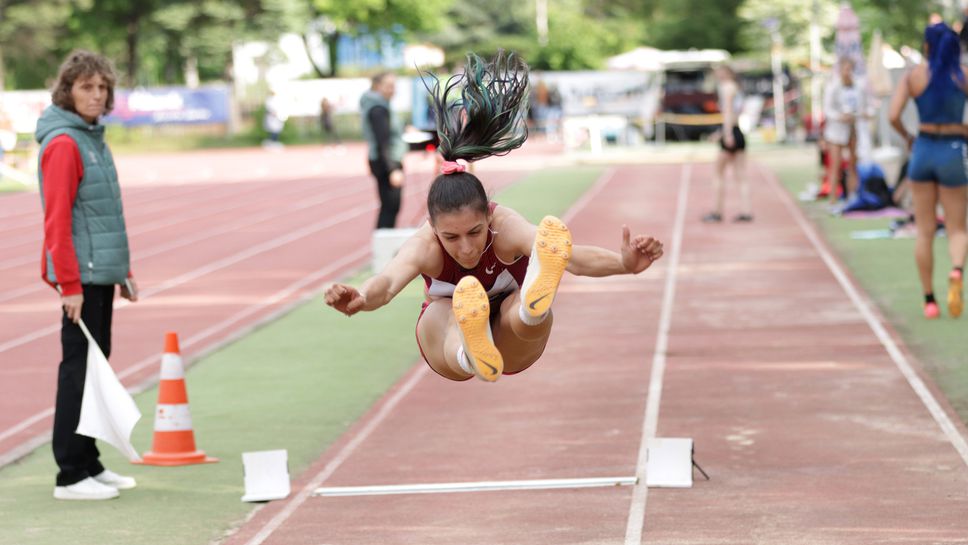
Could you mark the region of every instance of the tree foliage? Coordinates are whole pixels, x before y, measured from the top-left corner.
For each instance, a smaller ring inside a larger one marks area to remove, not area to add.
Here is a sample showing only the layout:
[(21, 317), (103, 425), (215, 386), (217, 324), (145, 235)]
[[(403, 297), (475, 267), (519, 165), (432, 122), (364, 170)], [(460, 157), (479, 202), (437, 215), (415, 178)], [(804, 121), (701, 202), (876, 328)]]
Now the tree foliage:
[[(821, 36), (825, 51), (832, 52), (835, 35), (835, 26), (841, 3), (837, 0), (745, 0), (738, 13), (742, 24), (742, 49), (752, 54), (768, 55), (771, 37), (763, 22), (774, 18), (779, 24), (778, 31), (782, 38), (787, 58), (802, 65), (809, 62), (809, 27), (815, 16), (821, 30)], [(885, 42), (897, 46), (901, 45), (918, 46), (921, 40), (921, 35), (931, 12), (941, 10), (939, 3), (931, 0), (855, 0), (852, 5), (859, 18), (863, 43), (868, 44), (875, 29), (880, 29)]]
[(344, 31), (350, 31), (356, 27), (365, 27), (372, 30), (394, 30), (419, 32), (438, 29), (443, 21), (443, 15), (455, 0), (312, 0), (317, 11), (331, 20)]
[[(808, 57), (809, 26), (816, 4), (827, 51), (831, 49), (839, 0), (548, 0), (548, 41), (543, 45), (538, 42), (534, 0), (493, 0), (474, 2), (441, 0), (0, 0), (0, 75), (6, 88), (42, 88), (52, 79), (61, 60), (72, 48), (83, 47), (104, 53), (117, 63), (123, 85), (181, 84), (194, 67), (203, 81), (230, 77), (233, 44), (251, 39), (274, 41), (282, 32), (323, 33), (328, 41), (335, 71), (336, 47), (340, 35), (387, 31), (410, 42), (423, 41), (442, 46), (451, 65), (461, 62), (468, 50), (488, 56), (500, 48), (518, 51), (535, 69), (567, 69), (600, 68), (607, 57), (641, 45), (670, 49), (721, 48), (742, 55), (767, 55), (771, 39), (763, 21), (775, 18), (789, 58), (804, 62)], [(929, 13), (937, 11), (954, 18), (951, 0), (852, 0), (866, 44), (874, 28), (880, 29), (887, 44), (918, 46)]]
[(30, 87), (44, 87), (54, 75), (65, 51), (63, 46), (69, 35), (67, 28), (72, 9), (72, 0), (0, 0), (0, 64), (3, 68), (4, 82), (7, 86), (28, 82)]
[(536, 27), (534, 2), (522, 2), (514, 0), (494, 0), (480, 4), (458, 2), (453, 5), (447, 15), (445, 26), (437, 33), (424, 34), (423, 38), (445, 49), (448, 65), (460, 64), (468, 51), (490, 57), (499, 49), (515, 50), (534, 68), (555, 70), (600, 68), (605, 58), (641, 44), (642, 33), (640, 22), (629, 14), (638, 12), (640, 2), (626, 2), (629, 6), (611, 2), (583, 0), (561, 0), (549, 1), (548, 20), (548, 38), (546, 46), (539, 44)]
[(648, 32), (649, 45), (662, 49), (702, 49), (711, 48), (739, 52), (742, 48), (740, 40), (741, 21), (738, 16), (738, 9), (744, 0), (719, 0), (715, 2), (709, 2), (705, 0), (656, 0), (651, 10)]

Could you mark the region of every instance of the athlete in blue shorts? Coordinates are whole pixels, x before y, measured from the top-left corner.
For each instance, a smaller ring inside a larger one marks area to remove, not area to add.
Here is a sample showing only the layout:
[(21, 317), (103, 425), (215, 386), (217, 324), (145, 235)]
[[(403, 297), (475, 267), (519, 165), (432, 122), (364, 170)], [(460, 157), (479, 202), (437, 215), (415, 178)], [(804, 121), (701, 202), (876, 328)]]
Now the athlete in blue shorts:
[[(890, 114), (891, 124), (905, 139), (912, 150), (907, 174), (911, 182), (917, 232), (915, 256), (924, 295), (924, 316), (931, 320), (941, 315), (933, 292), (933, 243), (937, 225), (936, 211), (939, 201), (944, 212), (944, 221), (949, 253), (953, 268), (949, 275), (947, 300), (949, 313), (952, 317), (959, 317), (963, 310), (962, 291), (963, 268), (968, 250), (968, 234), (966, 230), (966, 209), (968, 205), (968, 177), (966, 173), (968, 158), (965, 128), (962, 124), (968, 88), (965, 69), (960, 66), (960, 49), (958, 36), (942, 22), (925, 28), (924, 53), (929, 62), (920, 64), (903, 76), (892, 99)], [(917, 137), (912, 136), (901, 123), (900, 117), (908, 100), (913, 97), (916, 104), (920, 123)]]

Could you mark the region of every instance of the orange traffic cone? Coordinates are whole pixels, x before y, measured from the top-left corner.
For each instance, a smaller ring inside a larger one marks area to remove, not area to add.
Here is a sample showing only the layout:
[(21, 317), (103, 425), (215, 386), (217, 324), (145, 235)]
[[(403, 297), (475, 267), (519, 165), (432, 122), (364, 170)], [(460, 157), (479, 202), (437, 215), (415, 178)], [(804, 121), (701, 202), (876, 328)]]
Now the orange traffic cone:
[(184, 371), (179, 349), (177, 335), (173, 333), (166, 333), (165, 348), (162, 360), (158, 399), (154, 424), (154, 436), (152, 450), (144, 454), (142, 463), (147, 465), (172, 466), (217, 462), (216, 458), (207, 457), (204, 452), (196, 448), (184, 377)]

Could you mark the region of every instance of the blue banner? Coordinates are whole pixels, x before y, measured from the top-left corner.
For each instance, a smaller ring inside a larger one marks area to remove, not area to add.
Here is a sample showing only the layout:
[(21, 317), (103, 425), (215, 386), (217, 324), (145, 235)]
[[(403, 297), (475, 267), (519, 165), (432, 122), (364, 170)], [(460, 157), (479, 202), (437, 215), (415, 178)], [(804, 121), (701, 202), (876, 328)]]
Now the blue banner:
[(110, 115), (104, 118), (104, 123), (119, 124), (126, 126), (175, 124), (221, 124), (229, 122), (229, 90), (227, 86), (210, 86), (205, 88), (192, 89), (181, 87), (140, 88), (131, 90), (116, 89), (114, 109)]

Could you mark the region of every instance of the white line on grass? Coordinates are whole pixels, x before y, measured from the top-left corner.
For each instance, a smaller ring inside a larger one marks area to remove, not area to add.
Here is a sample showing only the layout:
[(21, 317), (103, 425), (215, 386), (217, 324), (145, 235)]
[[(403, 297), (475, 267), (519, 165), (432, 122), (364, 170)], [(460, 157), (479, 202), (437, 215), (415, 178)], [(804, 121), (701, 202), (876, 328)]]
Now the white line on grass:
[(589, 202), (598, 195), (613, 178), (616, 171), (616, 168), (610, 168), (601, 175), (592, 187), (583, 194), (566, 212), (561, 219), (566, 224), (573, 220), (577, 213), (586, 207)]
[(815, 228), (808, 222), (803, 212), (793, 201), (789, 194), (774, 176), (767, 175), (770, 184), (796, 221), (848, 296), (864, 318), (895, 364), (942, 430), (965, 464), (968, 465), (968, 444), (939, 403), (915, 371), (913, 367), (887, 331), (881, 319), (872, 309), (872, 305), (863, 297), (817, 233)]
[(339, 451), (335, 457), (326, 464), (322, 470), (313, 477), (286, 506), (264, 525), (257, 534), (247, 541), (245, 545), (260, 545), (277, 529), (288, 520), (291, 515), (311, 496), (313, 492), (341, 466), (364, 440), (373, 432), (400, 402), (417, 384), (424, 377), (430, 372), (426, 365), (418, 365), (402, 385), (379, 409), (372, 419)]
[(649, 443), (656, 436), (668, 344), (676, 286), (678, 264), (680, 259), (688, 194), (691, 176), (691, 163), (686, 163), (683, 167), (680, 181), (670, 258), (669, 258), (659, 323), (643, 422), (643, 428), (637, 461), (636, 474), (638, 481), (633, 490), (633, 495), (629, 510), (625, 539), (625, 545), (640, 545), (642, 538), (648, 490), (647, 481), (647, 460)]

